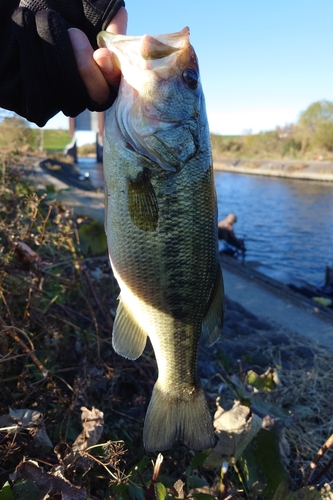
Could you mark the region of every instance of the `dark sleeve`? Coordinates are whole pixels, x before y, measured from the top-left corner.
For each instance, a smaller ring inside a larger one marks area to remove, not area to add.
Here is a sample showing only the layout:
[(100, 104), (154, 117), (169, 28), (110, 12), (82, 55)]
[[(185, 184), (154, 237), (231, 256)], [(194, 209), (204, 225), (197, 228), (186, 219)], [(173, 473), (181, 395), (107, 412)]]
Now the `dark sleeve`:
[(104, 106), (100, 106), (90, 99), (78, 71), (68, 32), (68, 27), (77, 27), (86, 33), (93, 47), (97, 48), (96, 39), (97, 33), (106, 27), (124, 3), (122, 0), (23, 0), (0, 0), (0, 107), (13, 111), (42, 127), (59, 110), (68, 116), (75, 116), (87, 108), (94, 111), (99, 111), (109, 108), (117, 95), (111, 87), (110, 99)]

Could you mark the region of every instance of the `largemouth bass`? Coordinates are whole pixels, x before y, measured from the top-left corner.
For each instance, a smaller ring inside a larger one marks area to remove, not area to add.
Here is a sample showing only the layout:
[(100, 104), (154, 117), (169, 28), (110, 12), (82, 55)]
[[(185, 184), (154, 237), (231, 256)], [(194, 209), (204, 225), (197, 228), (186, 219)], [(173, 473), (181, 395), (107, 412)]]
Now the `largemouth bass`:
[(104, 170), (106, 189), (106, 230), (111, 264), (121, 290), (118, 307), (113, 328), (113, 347), (118, 354), (133, 360), (142, 355), (148, 335), (153, 347), (158, 367), (158, 376), (146, 415), (143, 435), (144, 445), (147, 450), (166, 450), (179, 440), (195, 451), (214, 446), (214, 431), (205, 396), (197, 372), (198, 345), (201, 332), (208, 346), (219, 338), (223, 316), (223, 282), (218, 256), (217, 229), (217, 209), (208, 126), (196, 55), (189, 41), (189, 28), (184, 28), (181, 32), (167, 35), (133, 37), (103, 32), (98, 36), (99, 46), (105, 46), (116, 55), (123, 75), (116, 101), (107, 113), (104, 142)]

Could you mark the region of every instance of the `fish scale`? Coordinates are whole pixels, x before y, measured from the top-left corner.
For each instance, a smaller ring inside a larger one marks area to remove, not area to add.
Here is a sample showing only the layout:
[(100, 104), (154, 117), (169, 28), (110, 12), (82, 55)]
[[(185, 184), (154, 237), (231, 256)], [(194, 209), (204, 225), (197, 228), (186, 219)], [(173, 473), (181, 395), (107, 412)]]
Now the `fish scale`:
[(102, 33), (99, 38), (100, 45), (106, 45), (117, 56), (123, 74), (118, 97), (106, 117), (104, 145), (104, 169), (106, 189), (106, 228), (111, 264), (121, 290), (113, 331), (113, 345), (116, 352), (130, 359), (136, 359), (141, 355), (149, 335), (154, 351), (158, 368), (158, 376), (145, 419), (143, 438), (146, 450), (162, 450), (170, 448), (174, 442), (179, 441), (196, 450), (212, 447), (215, 440), (211, 417), (197, 371), (198, 347), (201, 334), (209, 345), (218, 339), (223, 321), (223, 282), (218, 258), (216, 197), (213, 176), (209, 132), (195, 53), (189, 42), (188, 28), (176, 34), (150, 37), (130, 37)]

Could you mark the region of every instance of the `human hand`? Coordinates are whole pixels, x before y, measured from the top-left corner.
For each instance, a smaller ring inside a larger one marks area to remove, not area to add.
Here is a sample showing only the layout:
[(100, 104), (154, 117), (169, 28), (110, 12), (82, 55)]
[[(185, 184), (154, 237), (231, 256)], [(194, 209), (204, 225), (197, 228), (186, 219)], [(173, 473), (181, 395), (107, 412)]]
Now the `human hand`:
[[(94, 51), (87, 37), (84, 32), (76, 28), (70, 28), (68, 31), (71, 41), (79, 72), (88, 93), (91, 99), (98, 104), (102, 105), (108, 101), (110, 94), (110, 85), (117, 90), (118, 88), (121, 74), (113, 55), (107, 48), (100, 48)], [(127, 24), (127, 10), (122, 6), (116, 15), (108, 26), (106, 30), (113, 33), (126, 34)]]

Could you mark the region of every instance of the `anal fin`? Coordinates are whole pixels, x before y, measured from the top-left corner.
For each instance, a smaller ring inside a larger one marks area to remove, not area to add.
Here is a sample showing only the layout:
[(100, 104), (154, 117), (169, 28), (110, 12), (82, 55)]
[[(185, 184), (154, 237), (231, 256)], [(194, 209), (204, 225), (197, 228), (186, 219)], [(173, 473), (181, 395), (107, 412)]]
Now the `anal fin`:
[(120, 300), (117, 311), (113, 327), (112, 344), (115, 351), (120, 355), (128, 359), (135, 360), (141, 355), (145, 347), (147, 339), (147, 334), (137, 322), (130, 310), (122, 300), (120, 295)]

